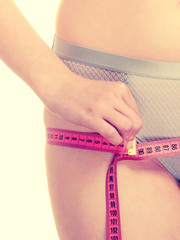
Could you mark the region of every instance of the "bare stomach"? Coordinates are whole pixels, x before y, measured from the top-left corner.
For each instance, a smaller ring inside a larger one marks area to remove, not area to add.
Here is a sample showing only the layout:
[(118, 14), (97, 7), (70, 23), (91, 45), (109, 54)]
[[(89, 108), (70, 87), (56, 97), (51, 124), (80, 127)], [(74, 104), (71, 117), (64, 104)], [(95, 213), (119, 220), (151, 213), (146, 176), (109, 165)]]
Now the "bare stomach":
[(177, 0), (139, 0), (131, 1), (115, 0), (111, 1), (105, 0), (97, 0), (87, 1), (79, 0), (75, 1), (71, 0), (62, 0), (57, 14), (56, 25), (56, 34), (63, 39), (77, 44), (126, 56), (165, 61), (180, 61), (180, 2)]
[[(166, 0), (152, 1), (148, 0), (124, 1), (119, 1), (96, 0), (88, 1), (78, 0), (74, 1), (70, 0), (62, 0), (57, 16), (56, 27), (56, 33), (58, 37), (67, 41), (81, 45), (126, 56), (165, 61), (180, 61), (180, 9), (177, 1)], [(106, 232), (105, 223), (106, 219), (105, 198), (105, 179), (107, 170), (114, 154), (48, 145), (47, 143), (46, 148), (46, 160), (49, 191), (55, 220), (60, 240), (74, 240), (79, 239), (92, 240), (105, 240)], [(125, 161), (119, 162), (117, 166), (119, 199), (121, 218), (122, 232), (122, 240), (139, 240), (143, 239), (166, 240), (178, 239), (180, 235), (180, 193), (178, 183), (170, 173), (159, 163), (157, 159), (141, 162)], [(92, 132), (92, 129), (85, 128), (66, 121), (60, 117), (51, 112), (45, 106), (44, 111), (44, 122), (46, 127), (58, 128)]]

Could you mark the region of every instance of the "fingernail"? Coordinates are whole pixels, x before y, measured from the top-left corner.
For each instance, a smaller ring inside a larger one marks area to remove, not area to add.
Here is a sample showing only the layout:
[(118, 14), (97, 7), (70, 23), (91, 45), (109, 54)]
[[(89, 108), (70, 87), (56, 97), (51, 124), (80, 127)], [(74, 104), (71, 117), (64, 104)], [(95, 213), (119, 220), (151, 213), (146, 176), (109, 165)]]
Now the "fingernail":
[(128, 141), (127, 146), (127, 148), (128, 150), (133, 148), (133, 142), (135, 141), (131, 140), (133, 141)]

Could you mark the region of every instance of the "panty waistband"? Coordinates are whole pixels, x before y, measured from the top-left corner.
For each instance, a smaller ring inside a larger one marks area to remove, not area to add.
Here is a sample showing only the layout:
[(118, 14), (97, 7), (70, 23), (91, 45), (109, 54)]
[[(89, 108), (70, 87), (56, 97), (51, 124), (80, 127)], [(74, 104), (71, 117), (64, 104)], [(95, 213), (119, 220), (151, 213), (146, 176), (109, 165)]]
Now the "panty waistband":
[(104, 68), (108, 70), (122, 72), (133, 75), (145, 76), (150, 77), (158, 78), (173, 79), (180, 80), (180, 62), (175, 62), (159, 61), (149, 60), (138, 58), (133, 58), (129, 57), (102, 51), (85, 47), (68, 42), (60, 39), (55, 35), (52, 49), (58, 57), (67, 59), (71, 60), (85, 64), (94, 66), (95, 67)]

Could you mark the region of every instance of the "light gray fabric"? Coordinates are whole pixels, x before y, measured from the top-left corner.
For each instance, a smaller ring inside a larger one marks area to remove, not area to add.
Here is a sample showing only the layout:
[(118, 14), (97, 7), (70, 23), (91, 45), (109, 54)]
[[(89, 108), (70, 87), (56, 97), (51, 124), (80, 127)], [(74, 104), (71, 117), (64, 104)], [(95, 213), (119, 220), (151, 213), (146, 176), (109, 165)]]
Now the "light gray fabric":
[[(180, 76), (176, 79), (167, 79), (156, 77), (143, 76), (131, 74), (124, 71), (115, 71), (108, 69), (93, 66), (89, 64), (80, 63), (79, 61), (66, 58), (64, 55), (61, 59), (71, 71), (77, 74), (86, 78), (98, 80), (117, 81), (121, 81), (125, 83), (131, 92), (135, 99), (141, 114), (142, 119), (143, 123), (143, 127), (137, 135), (136, 137), (139, 142), (146, 142), (176, 137), (180, 137)], [(176, 179), (180, 181), (180, 155), (175, 156), (158, 158), (161, 163), (167, 168)], [(57, 50), (53, 48), (54, 51)]]
[(60, 39), (55, 35), (53, 45), (53, 50), (57, 55), (57, 56), (78, 62), (114, 71), (123, 72), (134, 75), (145, 76), (160, 78), (164, 78), (175, 79), (180, 78), (180, 62), (167, 62), (147, 60), (146, 59), (132, 58), (126, 56), (122, 56), (117, 54), (113, 54), (108, 52), (104, 52), (89, 48), (77, 45), (64, 41)]
[[(134, 76), (130, 75), (132, 76), (128, 76), (127, 85), (131, 92), (137, 104), (140, 111), (143, 123), (143, 127), (137, 135), (137, 139), (141, 142), (146, 142), (177, 137), (180, 137), (180, 77), (179, 81), (175, 80), (165, 79), (158, 79), (146, 77)], [(158, 158), (163, 165), (180, 181), (180, 155), (175, 156), (164, 157)]]

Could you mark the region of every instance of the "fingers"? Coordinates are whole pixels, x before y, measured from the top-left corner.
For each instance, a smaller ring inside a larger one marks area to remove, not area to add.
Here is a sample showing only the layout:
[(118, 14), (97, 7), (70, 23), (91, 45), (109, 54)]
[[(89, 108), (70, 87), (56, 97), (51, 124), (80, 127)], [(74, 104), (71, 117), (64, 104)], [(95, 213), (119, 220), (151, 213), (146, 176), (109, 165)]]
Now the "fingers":
[(111, 109), (111, 113), (108, 113), (108, 121), (112, 122), (113, 125), (117, 126), (118, 129), (121, 133), (124, 139), (135, 137), (139, 131), (142, 127), (143, 124), (141, 119), (139, 115), (135, 112), (133, 108), (129, 107), (124, 101), (119, 101), (114, 108), (115, 109)]
[(132, 137), (135, 137), (137, 131), (136, 130), (133, 124), (133, 121), (126, 117), (126, 116), (119, 112), (114, 109), (112, 109), (108, 111), (108, 115), (104, 116), (103, 118), (113, 126), (115, 126), (115, 127), (119, 133), (123, 138), (124, 139)]
[(127, 105), (132, 109), (133, 109), (133, 110), (140, 118), (140, 113), (134, 98), (131, 93), (130, 90), (129, 92), (126, 96), (122, 97), (122, 98)]
[(112, 108), (113, 107), (106, 106), (107, 111), (106, 112), (103, 116), (98, 115), (84, 119), (84, 124), (81, 125), (85, 125), (89, 128), (94, 130), (99, 133), (109, 141), (113, 144), (117, 145), (123, 142), (125, 142), (124, 143), (126, 147), (128, 143), (128, 139), (132, 141), (141, 127), (136, 124), (136, 122), (137, 114), (132, 111), (130, 108), (128, 112), (128, 107), (124, 102), (124, 105), (120, 112)]
[(110, 110), (109, 113), (104, 119), (116, 129), (119, 134), (123, 139), (123, 142), (125, 146), (129, 149), (132, 148), (134, 138), (141, 128), (142, 127), (141, 123), (137, 114), (130, 109), (128, 112), (128, 107), (125, 103), (126, 106), (123, 113), (123, 109), (121, 108), (122, 113), (113, 109)]
[[(108, 120), (114, 124), (119, 129), (121, 136), (122, 134), (124, 141), (124, 143), (127, 147), (128, 140), (130, 140), (131, 138), (130, 144), (132, 147), (134, 137), (135, 137), (142, 127), (143, 125), (138, 107), (133, 96), (128, 88), (125, 84), (121, 82), (117, 82), (116, 87), (113, 89), (115, 90), (116, 102), (114, 99), (113, 103), (114, 109), (125, 116), (127, 118), (121, 118), (123, 117), (114, 112), (111, 112), (111, 114), (108, 114)], [(121, 124), (119, 124), (120, 118), (122, 119), (122, 120)], [(112, 117), (110, 120), (110, 116), (114, 116), (112, 120)], [(122, 126), (123, 123), (123, 128)]]
[(134, 98), (132, 95), (131, 91), (128, 88), (124, 83), (120, 82), (116, 82), (117, 84), (116, 88), (115, 86), (116, 95), (117, 99), (121, 102), (122, 99), (136, 114), (140, 116), (140, 113), (138, 107)]
[(103, 119), (99, 117), (94, 120), (96, 121), (92, 120), (88, 121), (88, 128), (90, 128), (96, 131), (97, 132), (113, 144), (116, 145), (118, 145), (122, 143), (123, 139), (123, 137), (122, 137), (114, 126)]
[(92, 101), (88, 106), (88, 107), (83, 115), (82, 120), (80, 125), (85, 126), (98, 132), (109, 141), (113, 144), (117, 145), (123, 142), (127, 148), (131, 148), (130, 146), (128, 147), (128, 140), (131, 146), (133, 141), (133, 140), (139, 131), (142, 127), (142, 122), (138, 108), (134, 99), (131, 93), (125, 84), (119, 83), (121, 84), (113, 84), (115, 83), (109, 85), (105, 88), (103, 92), (101, 87), (100, 92), (97, 94), (98, 98), (96, 96), (96, 101)]

